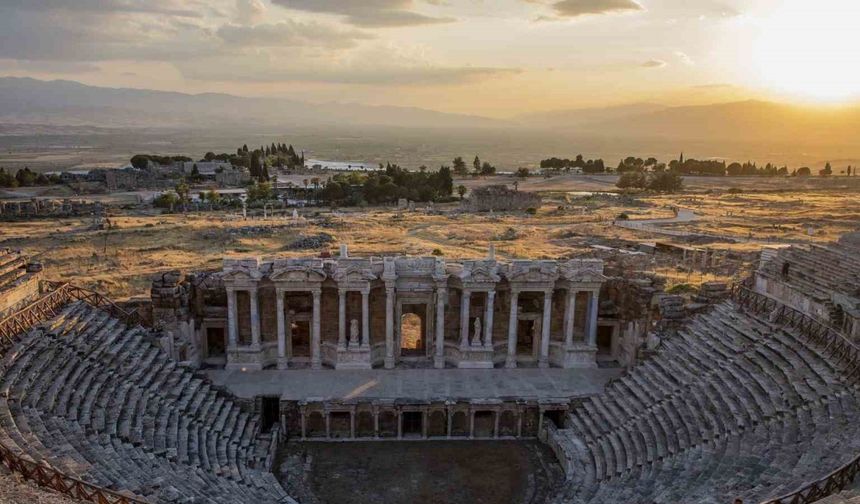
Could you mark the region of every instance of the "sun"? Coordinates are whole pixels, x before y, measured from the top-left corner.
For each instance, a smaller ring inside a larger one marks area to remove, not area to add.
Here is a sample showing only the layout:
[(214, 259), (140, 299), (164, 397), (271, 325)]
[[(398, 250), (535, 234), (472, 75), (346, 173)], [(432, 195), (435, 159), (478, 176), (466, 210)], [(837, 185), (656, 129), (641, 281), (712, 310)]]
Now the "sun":
[(752, 44), (754, 71), (759, 73), (760, 82), (775, 91), (823, 101), (838, 101), (860, 97), (860, 0), (785, 0), (778, 5), (771, 15), (761, 20), (759, 34)]

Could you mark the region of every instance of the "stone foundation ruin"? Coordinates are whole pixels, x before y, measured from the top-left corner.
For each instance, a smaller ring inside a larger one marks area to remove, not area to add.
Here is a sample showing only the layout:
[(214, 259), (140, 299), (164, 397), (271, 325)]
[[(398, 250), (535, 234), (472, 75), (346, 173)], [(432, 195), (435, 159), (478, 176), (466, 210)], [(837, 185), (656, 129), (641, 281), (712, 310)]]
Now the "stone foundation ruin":
[(511, 190), (505, 185), (499, 184), (482, 187), (472, 190), (469, 196), (462, 204), (462, 208), (467, 211), (476, 212), (526, 210), (530, 208), (540, 208), (542, 200), (541, 196), (535, 193), (531, 192)]

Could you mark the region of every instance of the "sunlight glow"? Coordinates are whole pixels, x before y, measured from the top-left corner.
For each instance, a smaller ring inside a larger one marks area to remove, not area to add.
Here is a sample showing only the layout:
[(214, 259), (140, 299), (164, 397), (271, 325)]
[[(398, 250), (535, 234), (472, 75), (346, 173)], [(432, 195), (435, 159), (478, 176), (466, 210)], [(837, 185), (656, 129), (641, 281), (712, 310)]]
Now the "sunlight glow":
[(823, 101), (840, 101), (860, 96), (860, 3), (856, 0), (786, 0), (779, 5), (772, 15), (762, 21), (759, 37), (753, 44), (753, 58), (762, 83), (776, 91)]

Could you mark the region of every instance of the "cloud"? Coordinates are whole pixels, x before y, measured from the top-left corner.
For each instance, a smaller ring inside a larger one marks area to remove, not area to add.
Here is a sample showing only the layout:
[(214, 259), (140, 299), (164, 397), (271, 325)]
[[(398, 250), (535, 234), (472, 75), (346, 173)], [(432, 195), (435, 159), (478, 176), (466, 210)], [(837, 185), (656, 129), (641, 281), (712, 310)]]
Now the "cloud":
[(562, 0), (552, 4), (552, 7), (559, 16), (568, 17), (577, 17), (587, 15), (595, 15), (635, 11), (643, 11), (644, 7), (635, 0)]
[(235, 18), (238, 23), (246, 25), (251, 25), (261, 22), (264, 18), (266, 11), (266, 7), (261, 0), (236, 0), (236, 14)]
[(656, 59), (651, 59), (642, 63), (641, 66), (647, 68), (662, 68), (668, 65), (665, 61)]
[(175, 16), (196, 17), (201, 17), (200, 8), (204, 6), (206, 2), (194, 1), (189, 2), (180, 0), (33, 0), (3, 0), (2, 6), (6, 8), (36, 11), (61, 10), (72, 12), (89, 12), (105, 14), (125, 12), (126, 13), (143, 13), (162, 14)]
[(685, 52), (679, 51), (675, 51), (674, 54), (683, 64), (691, 66), (695, 64), (694, 60), (687, 54)]
[(453, 17), (434, 17), (419, 13), (412, 10), (414, 1), (408, 0), (271, 0), (275, 4), (291, 9), (344, 16), (346, 22), (357, 26), (368, 27), (396, 27), (448, 23), (456, 21)]
[(252, 26), (245, 26), (229, 24), (219, 27), (216, 33), (224, 42), (236, 47), (306, 47), (311, 46), (335, 48), (347, 48), (354, 47), (358, 41), (372, 39), (373, 35), (357, 30), (341, 30), (321, 23), (313, 22), (304, 23), (295, 21), (286, 21), (272, 24), (260, 24)]

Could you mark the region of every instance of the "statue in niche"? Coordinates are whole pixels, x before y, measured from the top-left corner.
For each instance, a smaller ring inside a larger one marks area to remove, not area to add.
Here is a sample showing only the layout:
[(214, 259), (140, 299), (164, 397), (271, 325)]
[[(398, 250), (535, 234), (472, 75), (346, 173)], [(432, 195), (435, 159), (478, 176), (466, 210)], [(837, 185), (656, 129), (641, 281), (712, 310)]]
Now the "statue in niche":
[(357, 346), (359, 343), (359, 325), (357, 319), (352, 319), (350, 322), (350, 329), (349, 346)]
[(482, 346), (481, 336), (482, 338), (482, 328), (481, 319), (476, 317), (473, 325), (474, 329), (472, 341), (472, 346)]

